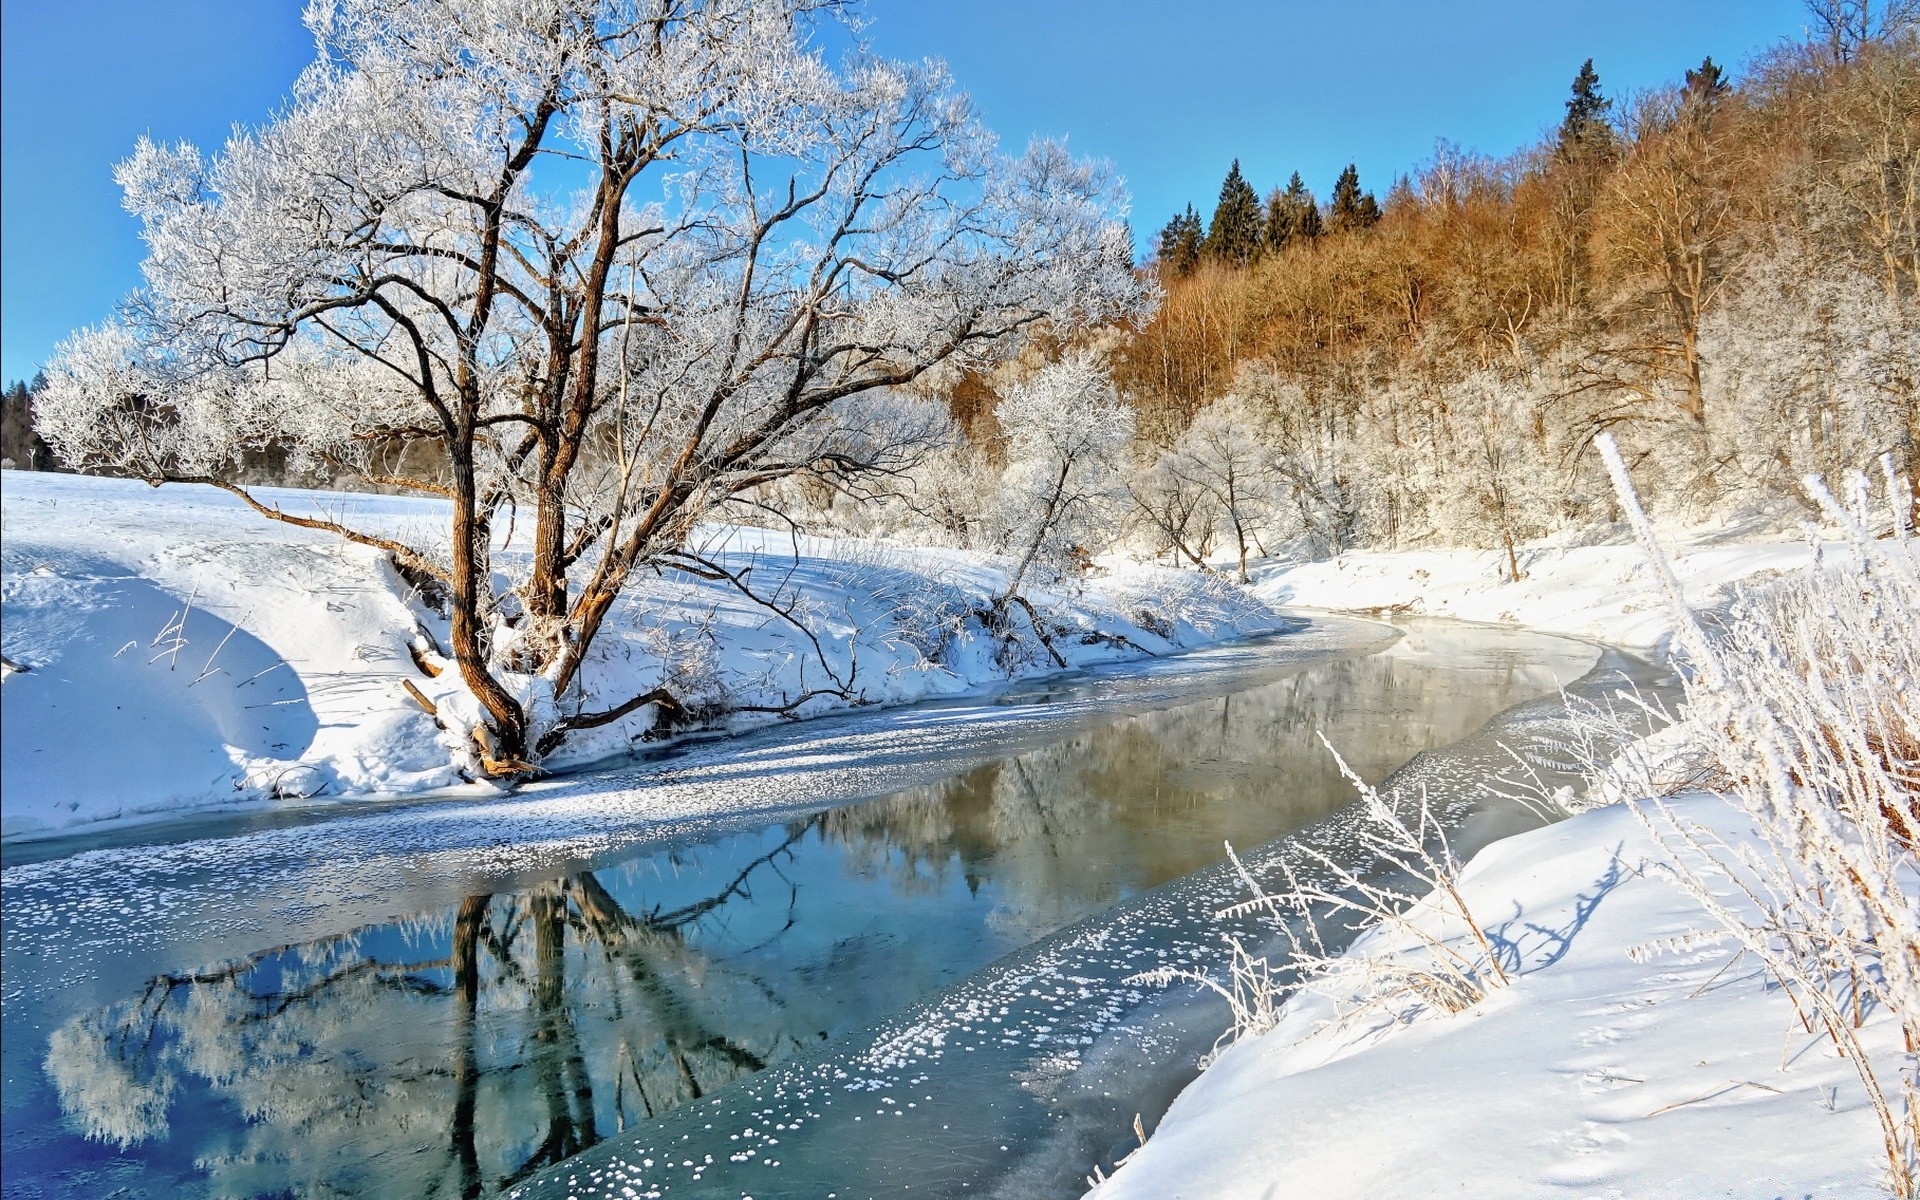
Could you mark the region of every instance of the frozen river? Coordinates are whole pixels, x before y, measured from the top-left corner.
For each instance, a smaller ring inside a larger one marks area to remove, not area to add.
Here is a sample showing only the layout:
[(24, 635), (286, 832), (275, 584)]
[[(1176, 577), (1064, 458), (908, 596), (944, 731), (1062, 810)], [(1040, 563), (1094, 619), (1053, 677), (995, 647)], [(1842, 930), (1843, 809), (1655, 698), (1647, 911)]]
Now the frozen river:
[(1379, 626), (1318, 616), (1284, 637), (954, 701), (829, 718), (537, 786), (508, 799), (311, 810), (87, 844), (11, 847), (4, 877), (4, 1176), (6, 1196), (477, 1196), (513, 1189), (551, 1196), (1070, 1196), (1132, 1145), (1135, 1114), (1150, 1127), (1227, 1020), (1216, 1001), (1128, 986), (1126, 976), (1167, 962), (1207, 968), (1225, 956), (1214, 910), (1238, 896), (1219, 866), (1228, 839), (1258, 867), (1305, 840), (1338, 854), (1350, 792), (1316, 735), (1324, 733), (1368, 780), (1430, 787), (1474, 845), (1534, 820), (1469, 781), (1531, 738), (1553, 735), (1560, 686), (1651, 672), (1577, 642), (1507, 630), (1431, 623)]

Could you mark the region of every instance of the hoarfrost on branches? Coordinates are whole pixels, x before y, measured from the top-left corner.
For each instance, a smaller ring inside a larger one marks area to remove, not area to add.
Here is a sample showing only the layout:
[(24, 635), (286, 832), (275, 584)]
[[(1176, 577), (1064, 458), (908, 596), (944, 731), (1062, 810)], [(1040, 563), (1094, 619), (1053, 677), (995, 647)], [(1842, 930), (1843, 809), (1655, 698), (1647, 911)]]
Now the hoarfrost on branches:
[[(234, 135), (217, 155), (142, 141), (117, 174), (147, 239), (146, 285), (112, 322), (71, 338), (51, 370), (40, 425), (66, 461), (85, 468), (225, 487), (276, 519), (294, 519), (231, 482), (245, 456), (270, 449), (362, 483), (446, 497), (451, 515), (445, 545), (410, 544), (327, 519), (302, 522), (381, 549), (448, 598), (452, 657), (476, 707), (477, 764), (492, 775), (521, 775), (571, 730), (616, 721), (642, 707), (641, 697), (599, 697), (580, 671), (610, 609), (638, 568), (701, 569), (683, 547), (696, 522), (779, 481), (808, 475), (840, 487), (902, 471), (941, 442), (939, 424), (885, 398), (941, 368), (987, 362), (1038, 325), (1060, 333), (1142, 315), (1151, 293), (1133, 274), (1117, 186), (1106, 170), (1042, 141), (1021, 155), (1003, 155), (939, 65), (890, 63), (857, 49), (835, 66), (811, 39), (842, 7), (830, 0), (315, 0), (306, 15), (321, 51), (277, 119)], [(496, 532), (509, 523), (527, 534), (527, 558), (495, 561)]]

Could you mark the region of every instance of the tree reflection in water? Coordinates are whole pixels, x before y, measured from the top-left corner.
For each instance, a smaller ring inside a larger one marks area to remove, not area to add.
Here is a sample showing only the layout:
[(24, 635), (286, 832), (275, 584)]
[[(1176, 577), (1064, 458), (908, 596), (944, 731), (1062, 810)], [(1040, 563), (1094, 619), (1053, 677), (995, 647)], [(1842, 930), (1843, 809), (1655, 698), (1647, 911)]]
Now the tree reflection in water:
[[(791, 823), (780, 840), (707, 897), (667, 910), (629, 911), (594, 872), (580, 872), (516, 894), (469, 895), (454, 912), (298, 946), (275, 947), (218, 968), (159, 976), (136, 998), (77, 1016), (53, 1034), (47, 1066), (63, 1107), (89, 1135), (121, 1146), (181, 1136), (211, 1195), (402, 1195), (471, 1197), (491, 1193), (627, 1127), (785, 1056), (806, 1040), (780, 1021), (781, 1002), (764, 983), (690, 944), (689, 931), (760, 888), (784, 892), (789, 922), (796, 893), (780, 867), (819, 818)], [(211, 1101), (233, 1105), (243, 1122), (211, 1123), (182, 1115)]]
[[(1465, 649), (1424, 645), (1417, 635), (1386, 652), (1302, 668), (1233, 695), (1110, 721), (1029, 752), (984, 763), (940, 783), (753, 831), (641, 854), (618, 865), (465, 899), (454, 909), (156, 978), (137, 996), (57, 1023), (45, 1067), (72, 1129), (129, 1151), (113, 1179), (151, 1195), (482, 1196), (839, 1033), (902, 1009), (1004, 954), (1125, 897), (1218, 861), (1223, 837), (1250, 849), (1324, 816), (1352, 795), (1316, 736), (1322, 730), (1372, 780), (1421, 751), (1464, 737), (1505, 707), (1550, 692), (1590, 663), (1486, 631), (1461, 635)], [(97, 1194), (102, 1177), (73, 1178), (68, 1195)]]

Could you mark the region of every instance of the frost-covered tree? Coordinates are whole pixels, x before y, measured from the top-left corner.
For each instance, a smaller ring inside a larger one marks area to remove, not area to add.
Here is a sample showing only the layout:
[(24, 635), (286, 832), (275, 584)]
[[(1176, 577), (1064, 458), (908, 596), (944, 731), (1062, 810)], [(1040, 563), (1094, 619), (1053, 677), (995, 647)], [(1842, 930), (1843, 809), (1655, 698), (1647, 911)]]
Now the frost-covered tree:
[(1351, 491), (1351, 439), (1344, 435), (1341, 415), (1331, 396), (1314, 393), (1275, 371), (1269, 363), (1248, 363), (1236, 373), (1233, 392), (1243, 412), (1257, 415), (1264, 461), (1261, 470), (1271, 479), (1272, 515), (1282, 536), (1303, 538), (1316, 552), (1339, 554), (1353, 543), (1359, 517)]
[(1184, 468), (1181, 456), (1173, 450), (1149, 447), (1138, 469), (1130, 474), (1126, 487), (1132, 504), (1129, 515), (1140, 545), (1149, 555), (1170, 554), (1176, 567), (1184, 559), (1200, 570), (1212, 570), (1207, 561), (1218, 516), (1212, 496)]
[(1250, 547), (1260, 546), (1259, 530), (1268, 519), (1277, 490), (1277, 472), (1257, 414), (1244, 399), (1230, 394), (1201, 410), (1167, 457), (1165, 468), (1211, 502), (1207, 505), (1237, 552), (1237, 574), (1241, 583), (1249, 582), (1248, 563)]
[[(689, 528), (732, 498), (794, 473), (846, 480), (910, 445), (870, 400), (944, 365), (987, 359), (1042, 321), (1060, 330), (1137, 315), (1145, 304), (1109, 174), (1047, 142), (1003, 156), (938, 65), (887, 63), (857, 49), (836, 67), (812, 41), (835, 0), (314, 0), (306, 17), (320, 48), (283, 113), (261, 128), (237, 132), (218, 155), (142, 141), (117, 174), (147, 239), (146, 284), (115, 322), (74, 337), (52, 370), (39, 424), (64, 460), (89, 469), (226, 487), (268, 515), (376, 546), (447, 599), (452, 647), (489, 773), (519, 775), (572, 730), (610, 723), (672, 695), (598, 696), (581, 672), (625, 584), (641, 567), (701, 569), (684, 547)], [(412, 544), (378, 531), (286, 513), (232, 483), (234, 464), (264, 446), (375, 484), (447, 500), (445, 544)], [(525, 557), (499, 558), (494, 542), (512, 524), (525, 540)]]
[(1821, 257), (1815, 249), (1790, 242), (1754, 259), (1727, 289), (1727, 299), (1703, 325), (1709, 383), (1720, 400), (1708, 433), (1713, 459), (1729, 465), (1721, 486), (1738, 497), (1786, 493), (1807, 473), (1838, 479), (1857, 464), (1889, 455), (1897, 470), (1909, 473), (1920, 452), (1920, 310), (1902, 298), (1891, 297), (1871, 275)]
[(1121, 472), (1124, 455), (1134, 431), (1133, 413), (1118, 398), (1104, 363), (1094, 353), (1081, 350), (1045, 366), (1011, 388), (995, 412), (1007, 439), (1007, 467), (995, 505), (994, 522), (1000, 549), (1014, 561), (1001, 596), (1008, 601), (1019, 597), (1028, 581), (1065, 578), (1092, 547), (1103, 545), (1112, 532), (1124, 493)]

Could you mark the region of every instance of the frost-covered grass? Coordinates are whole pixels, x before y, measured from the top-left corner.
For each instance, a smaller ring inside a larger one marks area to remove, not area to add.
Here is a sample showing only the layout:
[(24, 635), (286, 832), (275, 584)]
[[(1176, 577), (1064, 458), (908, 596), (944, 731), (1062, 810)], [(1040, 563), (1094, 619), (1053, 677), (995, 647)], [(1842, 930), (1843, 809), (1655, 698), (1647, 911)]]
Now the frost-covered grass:
[[(390, 795), (462, 787), (474, 749), (449, 731), (477, 722), (472, 700), (445, 661), (446, 623), (372, 550), (258, 517), (234, 499), (201, 487), (148, 488), (133, 481), (6, 472), (0, 494), (5, 556), (0, 588), (8, 671), (1, 708), (6, 837), (38, 835), (90, 823), (323, 796)], [(667, 573), (638, 581), (620, 601), (583, 674), (582, 708), (607, 709), (669, 681), (701, 727), (731, 729), (858, 704), (893, 704), (980, 688), (1014, 677), (1177, 650), (1280, 628), (1280, 619), (1247, 592), (1191, 573), (1152, 568), (1108, 569), (1077, 592), (1029, 590), (1045, 641), (1026, 619), (990, 630), (986, 619), (1007, 578), (1005, 564), (991, 556), (876, 541), (809, 538), (734, 526), (701, 531), (703, 555), (750, 585)], [(362, 525), (421, 539), (446, 526), (437, 502), (368, 495), (264, 489), (265, 499), (298, 514), (346, 514)], [(656, 730), (658, 710), (645, 704), (618, 721), (577, 733), (542, 766), (563, 771), (627, 752)], [(510, 565), (519, 546), (505, 530), (495, 558)]]
[[(1355, 876), (1333, 891), (1307, 884), (1290, 903), (1259, 895), (1251, 902), (1284, 917), (1299, 966), (1236, 958), (1236, 1042), (1179, 1099), (1148, 1143), (1096, 1194), (1103, 1200), (1131, 1197), (1398, 1196), (1532, 1196), (1563, 1189), (1614, 1197), (1737, 1195), (1914, 1196), (1920, 1124), (1915, 1052), (1920, 1036), (1920, 569), (1904, 524), (1911, 505), (1902, 481), (1887, 478), (1891, 535), (1871, 538), (1864, 479), (1844, 506), (1809, 484), (1845, 545), (1816, 553), (1817, 568), (1740, 590), (1708, 621), (1691, 610), (1682, 576), (1659, 549), (1616, 461), (1617, 475), (1689, 671), (1680, 723), (1593, 767), (1585, 813), (1488, 848), (1456, 875), (1442, 839), (1420, 828), (1413, 863), (1436, 864), (1425, 899), (1370, 890)], [(1316, 952), (1315, 921), (1359, 915), (1372, 925), (1338, 960)], [(1409, 827), (1392, 811), (1375, 813), (1376, 853), (1391, 865)], [(1624, 729), (1617, 714), (1589, 711), (1583, 723)], [(1277, 1006), (1276, 979), (1299, 989)]]

